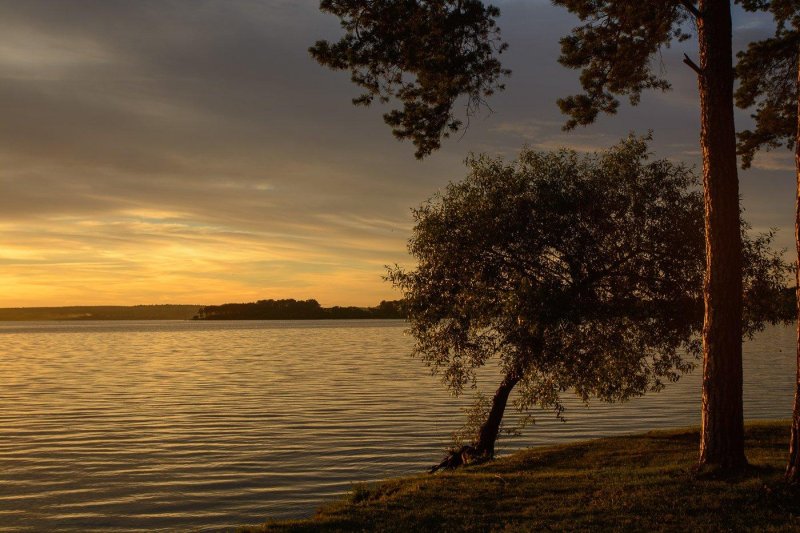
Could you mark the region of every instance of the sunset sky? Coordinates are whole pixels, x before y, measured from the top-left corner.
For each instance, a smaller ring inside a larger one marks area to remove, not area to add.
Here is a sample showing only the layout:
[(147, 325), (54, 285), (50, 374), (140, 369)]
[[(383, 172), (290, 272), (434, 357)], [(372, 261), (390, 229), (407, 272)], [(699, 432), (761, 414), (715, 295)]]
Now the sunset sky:
[[(505, 91), (491, 101), (494, 113), (473, 119), (465, 137), (446, 142), (443, 149), (424, 161), (415, 161), (411, 144), (397, 142), (379, 117), (387, 108), (354, 108), (349, 100), (358, 94), (347, 74), (321, 69), (306, 52), (317, 38), (337, 38), (339, 21), (318, 11), (316, 0), (0, 0), (0, 307), (162, 303), (210, 304), (271, 298), (316, 298), (324, 305), (369, 305), (399, 296), (381, 279), (386, 264), (410, 263), (404, 247), (411, 228), (410, 210), (450, 181), (464, 177), (463, 159), (471, 150), (512, 157), (525, 144), (537, 148), (573, 147), (579, 150), (602, 149), (632, 131), (654, 130), (656, 154), (699, 166), (697, 89), (693, 72), (679, 61), (685, 51), (696, 58), (693, 42), (674, 44), (664, 55), (664, 66), (674, 86), (672, 93), (647, 93), (639, 107), (623, 106), (620, 113), (586, 129), (563, 134), (556, 98), (577, 91), (577, 74), (558, 65), (558, 40), (577, 22), (570, 14), (541, 0), (500, 0), (502, 34), (511, 46), (503, 61), (513, 72)], [(779, 227), (778, 246), (792, 246), (794, 168), (789, 150), (757, 156), (754, 169), (740, 174), (745, 215), (756, 229)], [(738, 13), (734, 21), (737, 48), (770, 32), (766, 19)], [(738, 127), (749, 124), (747, 112), (738, 114)]]

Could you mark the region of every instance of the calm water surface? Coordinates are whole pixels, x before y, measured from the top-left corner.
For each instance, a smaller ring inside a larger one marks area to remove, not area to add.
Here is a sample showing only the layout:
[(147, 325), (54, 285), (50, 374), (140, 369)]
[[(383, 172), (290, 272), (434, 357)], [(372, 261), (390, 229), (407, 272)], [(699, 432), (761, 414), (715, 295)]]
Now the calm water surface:
[[(0, 530), (219, 530), (273, 518), (300, 517), (357, 482), (419, 472), (439, 460), (452, 432), (460, 425), (462, 400), (454, 400), (419, 362), (408, 357), (411, 345), (402, 321), (290, 321), (282, 322), (80, 322), (0, 323)], [(544, 412), (522, 436), (501, 442), (500, 455), (521, 447), (699, 423), (699, 371), (657, 394), (619, 405), (569, 403), (568, 423), (560, 423)], [(791, 328), (774, 327), (745, 345), (745, 412), (747, 419), (784, 418), (790, 416), (794, 370), (794, 334)]]

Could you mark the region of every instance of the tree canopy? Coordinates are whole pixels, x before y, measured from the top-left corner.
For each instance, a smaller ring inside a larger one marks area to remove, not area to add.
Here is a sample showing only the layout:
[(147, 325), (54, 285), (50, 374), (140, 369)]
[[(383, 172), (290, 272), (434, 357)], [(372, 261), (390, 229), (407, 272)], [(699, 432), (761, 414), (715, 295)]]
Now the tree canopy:
[[(497, 25), (499, 8), (478, 0), (375, 1), (363, 0), (321, 0), (320, 9), (339, 17), (344, 34), (337, 42), (320, 40), (309, 50), (319, 63), (333, 69), (350, 71), (353, 82), (365, 91), (352, 101), (357, 105), (369, 105), (377, 98), (382, 104), (397, 100), (401, 106), (386, 113), (384, 119), (398, 139), (412, 139), (419, 159), (439, 148), (442, 140), (466, 125), (454, 106), (463, 100), (467, 119), (497, 91), (504, 89), (503, 78), (512, 73), (501, 65), (500, 56), (507, 48)], [(690, 37), (686, 30), (697, 11), (691, 0), (648, 2), (577, 0), (554, 0), (554, 4), (562, 6), (578, 16), (582, 23), (561, 40), (561, 63), (567, 67), (581, 70), (582, 93), (559, 99), (558, 105), (569, 118), (565, 126), (569, 129), (594, 122), (600, 112), (615, 113), (619, 105), (618, 96), (627, 96), (632, 104), (638, 104), (642, 91), (649, 89), (667, 90), (670, 86), (653, 59), (674, 40), (683, 41)]]
[(797, 128), (798, 98), (797, 75), (800, 58), (800, 2), (796, 0), (743, 0), (745, 9), (770, 11), (776, 19), (776, 31), (772, 37), (749, 44), (747, 49), (739, 53), (736, 71), (740, 82), (736, 95), (736, 104), (742, 108), (756, 107), (752, 117), (755, 123), (754, 128), (739, 132), (738, 152), (742, 158), (742, 167), (747, 168), (751, 165), (756, 152), (761, 149), (769, 150), (782, 147), (794, 148), (798, 132)]
[[(414, 270), (392, 269), (388, 277), (404, 294), (415, 344), (414, 353), (441, 375), (444, 382), (457, 393), (475, 382), (476, 370), (497, 359), (505, 375), (519, 376), (519, 406), (524, 410), (539, 407), (562, 412), (562, 393), (573, 389), (584, 402), (594, 397), (606, 401), (622, 400), (658, 389), (690, 369), (701, 350), (699, 335), (703, 324), (704, 227), (703, 200), (694, 174), (686, 166), (663, 160), (650, 161), (646, 139), (631, 137), (605, 152), (583, 156), (566, 149), (550, 152), (524, 151), (511, 163), (484, 156), (470, 158), (468, 178), (452, 185), (413, 212), (416, 223), (408, 248), (419, 264)], [(748, 333), (782, 317), (771, 303), (779, 300), (788, 268), (770, 248), (770, 234), (745, 240), (745, 278)]]
[(318, 41), (310, 50), (313, 57), (322, 64), (333, 69), (351, 71), (351, 80), (365, 91), (352, 102), (357, 105), (370, 105), (376, 98), (384, 104), (395, 98), (403, 105), (384, 114), (384, 119), (398, 139), (411, 139), (416, 147), (416, 157), (422, 158), (440, 147), (441, 139), (460, 129), (464, 122), (454, 114), (453, 108), (459, 97), (466, 96), (466, 116), (473, 114), (487, 98), (503, 86), (499, 79), (511, 72), (503, 68), (497, 56), (505, 50), (506, 44), (501, 41), (495, 20), (500, 10), (477, 0), (374, 1), (358, 0), (321, 0), (320, 8), (339, 17), (345, 34), (338, 42)]
[(607, 0), (553, 0), (554, 4), (563, 6), (578, 17), (583, 24), (561, 39), (561, 55), (558, 62), (567, 67), (580, 70), (582, 93), (559, 99), (558, 104), (563, 113), (570, 117), (565, 126), (566, 130), (593, 123), (600, 112), (615, 114), (619, 105), (618, 96), (627, 96), (632, 105), (639, 104), (642, 91), (649, 89), (666, 90), (671, 87), (654, 60), (655, 56), (673, 40), (682, 41), (690, 37), (685, 28), (695, 10), (693, 2), (674, 0), (651, 2), (638, 2)]
[[(776, 31), (772, 37), (750, 44), (746, 50), (740, 53), (737, 68), (740, 85), (736, 95), (737, 105), (743, 108), (755, 106), (754, 119), (755, 127), (739, 133), (738, 151), (742, 158), (742, 166), (746, 168), (750, 166), (758, 150), (770, 150), (784, 146), (795, 151), (796, 196), (795, 201), (795, 239), (797, 258), (800, 265), (800, 123), (798, 113), (800, 106), (800, 0), (743, 0), (744, 7), (752, 11), (766, 11), (772, 14), (776, 23)], [(797, 360), (795, 396), (786, 480), (793, 483), (800, 482), (800, 321), (797, 325)], [(800, 318), (800, 277), (796, 277), (796, 292), (795, 299), (796, 313)]]
[[(698, 65), (684, 53), (684, 62), (697, 73), (700, 108), (700, 140), (703, 163), (707, 267), (704, 279), (705, 325), (703, 329), (704, 363), (700, 464), (735, 471), (745, 466), (742, 349), (742, 250), (734, 116), (731, 0), (661, 0), (653, 3), (634, 0), (552, 0), (577, 16), (582, 23), (561, 40), (561, 64), (580, 71), (581, 93), (561, 98), (557, 104), (568, 117), (565, 130), (594, 122), (600, 113), (615, 114), (621, 97), (627, 97), (635, 106), (646, 89), (668, 90), (670, 84), (661, 74), (660, 52), (674, 41), (686, 40), (697, 30)], [(508, 73), (497, 59), (505, 47), (495, 25), (500, 11), (477, 0), (322, 0), (321, 9), (339, 15), (346, 35), (335, 44), (322, 41), (310, 50), (321, 63), (335, 69), (350, 70), (354, 82), (368, 90), (355, 103), (369, 104), (377, 94), (384, 103), (397, 98), (403, 106), (384, 115), (400, 139), (411, 138), (417, 148), (416, 157), (423, 157), (439, 146), (442, 138), (464, 126), (452, 111), (459, 98), (466, 98), (467, 117), (493, 92), (504, 87), (500, 80)], [(739, 0), (754, 5), (766, 5), (771, 0)]]

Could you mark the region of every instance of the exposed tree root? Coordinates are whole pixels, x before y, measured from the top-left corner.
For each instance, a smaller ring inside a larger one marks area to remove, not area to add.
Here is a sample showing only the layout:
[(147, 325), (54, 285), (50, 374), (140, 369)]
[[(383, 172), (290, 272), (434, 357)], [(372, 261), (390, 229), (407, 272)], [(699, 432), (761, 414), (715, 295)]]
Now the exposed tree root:
[(429, 473), (434, 473), (440, 470), (451, 470), (468, 465), (479, 464), (488, 461), (491, 457), (488, 455), (479, 453), (477, 449), (470, 445), (465, 445), (458, 449), (451, 450), (438, 465), (435, 465), (429, 469)]

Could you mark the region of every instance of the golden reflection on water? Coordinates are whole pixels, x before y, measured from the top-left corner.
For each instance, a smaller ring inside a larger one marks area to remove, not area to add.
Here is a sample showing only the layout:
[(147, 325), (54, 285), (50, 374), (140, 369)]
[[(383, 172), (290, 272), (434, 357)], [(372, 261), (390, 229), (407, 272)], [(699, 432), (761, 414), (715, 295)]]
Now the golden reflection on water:
[[(437, 461), (453, 430), (460, 426), (460, 401), (452, 398), (419, 362), (408, 357), (412, 341), (404, 335), (402, 321), (334, 321), (328, 322), (141, 322), (1, 323), (0, 394), (0, 529), (44, 530), (57, 528), (80, 530), (221, 528), (262, 521), (267, 518), (309, 515), (325, 499), (348, 489), (355, 482), (417, 472)], [(524, 446), (693, 424), (699, 421), (699, 375), (694, 374), (654, 395), (616, 406), (595, 404), (588, 410), (571, 401), (564, 424), (544, 412), (522, 437), (501, 443), (500, 453)], [(771, 328), (745, 346), (746, 412), (747, 418), (782, 418), (790, 415), (794, 370), (794, 335), (791, 328)]]

